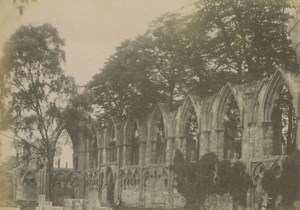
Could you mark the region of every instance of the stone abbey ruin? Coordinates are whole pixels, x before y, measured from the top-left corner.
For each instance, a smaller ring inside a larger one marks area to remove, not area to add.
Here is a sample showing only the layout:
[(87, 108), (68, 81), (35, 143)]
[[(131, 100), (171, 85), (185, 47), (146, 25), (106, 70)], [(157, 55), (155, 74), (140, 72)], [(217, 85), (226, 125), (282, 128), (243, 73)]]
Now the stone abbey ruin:
[[(85, 125), (75, 133), (70, 134), (74, 150), (73, 157), (74, 169), (63, 172), (58, 170), (54, 176), (54, 198), (53, 205), (83, 205), (83, 199), (87, 199), (96, 205), (116, 204), (132, 207), (170, 208), (182, 207), (185, 201), (176, 190), (176, 177), (170, 166), (174, 163), (175, 151), (180, 151), (186, 161), (194, 161), (207, 152), (213, 152), (218, 155), (219, 159), (240, 160), (246, 165), (247, 170), (255, 184), (255, 188), (248, 191), (247, 198), (247, 208), (255, 209), (264, 194), (261, 184), (261, 173), (267, 169), (273, 168), (281, 172), (283, 157), (294, 149), (299, 149), (300, 141), (296, 136), (300, 136), (300, 76), (279, 70), (269, 78), (243, 85), (227, 84), (217, 93), (206, 98), (189, 95), (182, 103), (175, 112), (171, 112), (162, 104), (158, 104), (152, 112), (143, 119), (130, 119), (123, 121), (116, 119), (112, 119), (100, 127), (93, 125)], [(37, 163), (28, 162), (22, 168), (16, 169), (16, 176), (18, 180), (16, 187), (16, 197), (21, 200), (36, 201), (38, 195), (47, 194), (46, 184), (47, 175), (45, 170), (36, 170)], [(210, 209), (232, 209), (232, 201), (228, 195), (222, 196), (211, 196), (206, 200)], [(289, 142), (284, 136), (287, 132), (293, 136)], [(289, 122), (282, 126), (282, 119)]]
[[(195, 95), (189, 95), (177, 105), (175, 111), (170, 111), (165, 104), (157, 104), (155, 108), (143, 118), (137, 119), (133, 118), (124, 120), (113, 118), (100, 125), (91, 123), (83, 125), (77, 130), (68, 133), (72, 142), (73, 152), (73, 169), (55, 169), (53, 178), (54, 190), (54, 198), (52, 202), (47, 201), (48, 193), (47, 179), (49, 179), (46, 168), (41, 166), (41, 161), (24, 158), (30, 153), (34, 154), (34, 147), (23, 147), (18, 155), (20, 166), (14, 170), (14, 195), (16, 200), (23, 201), (33, 206), (38, 203), (37, 209), (100, 209), (104, 206), (121, 206), (125, 208), (180, 209), (185, 205), (185, 200), (177, 190), (177, 179), (172, 167), (175, 163), (175, 153), (180, 153), (186, 162), (194, 162), (198, 160), (205, 154), (212, 152), (216, 154), (220, 160), (228, 159), (232, 162), (240, 161), (246, 166), (246, 171), (250, 176), (254, 186), (247, 191), (245, 209), (262, 209), (260, 205), (267, 196), (262, 186), (262, 179), (265, 171), (272, 169), (279, 175), (282, 171), (283, 159), (293, 151), (300, 149), (300, 75), (288, 72), (283, 69), (279, 69), (271, 76), (267, 78), (240, 85), (228, 83), (218, 92), (209, 96), (201, 98)], [(227, 195), (208, 195), (203, 209), (233, 209), (232, 197)], [(291, 37), (299, 59), (300, 28), (298, 19), (291, 21)]]

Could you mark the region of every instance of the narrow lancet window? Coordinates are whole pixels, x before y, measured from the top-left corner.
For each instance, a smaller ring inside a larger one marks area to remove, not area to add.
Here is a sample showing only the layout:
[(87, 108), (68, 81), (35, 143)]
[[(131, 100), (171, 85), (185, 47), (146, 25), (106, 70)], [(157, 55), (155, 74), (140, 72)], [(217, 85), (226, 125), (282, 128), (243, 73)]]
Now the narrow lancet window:
[(271, 117), (273, 128), (273, 155), (290, 154), (296, 150), (296, 123), (295, 110), (292, 101), (292, 96), (290, 95), (289, 88), (284, 84), (279, 91), (279, 96), (277, 100), (275, 100), (275, 104), (273, 108)]
[(225, 160), (226, 159), (241, 158), (242, 152), (242, 132), (240, 116), (240, 112), (236, 101), (234, 97), (232, 96), (231, 96), (228, 101), (226, 107), (226, 111), (224, 117), (224, 124), (225, 128), (224, 133), (224, 151), (223, 151)]
[(194, 161), (198, 159), (199, 157), (199, 150), (198, 131), (198, 125), (197, 116), (195, 110), (193, 106), (191, 106), (189, 110), (189, 117), (186, 124), (186, 131), (187, 139), (186, 160), (189, 161)]

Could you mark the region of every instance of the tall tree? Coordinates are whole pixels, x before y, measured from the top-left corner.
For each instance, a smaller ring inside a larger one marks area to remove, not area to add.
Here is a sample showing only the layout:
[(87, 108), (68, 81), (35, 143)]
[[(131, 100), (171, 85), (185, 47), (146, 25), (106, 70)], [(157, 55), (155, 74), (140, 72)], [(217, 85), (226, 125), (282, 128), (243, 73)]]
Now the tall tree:
[(107, 116), (117, 116), (123, 118), (129, 115), (137, 117), (146, 113), (151, 106), (159, 100), (158, 87), (150, 81), (147, 71), (153, 61), (150, 55), (149, 48), (149, 39), (143, 36), (139, 36), (133, 41), (126, 41), (116, 48), (116, 52), (109, 58), (101, 72), (93, 77), (92, 81), (87, 85), (87, 89), (95, 96), (94, 104), (98, 104), (101, 116), (103, 117), (103, 112)]
[(153, 61), (148, 71), (151, 82), (158, 85), (166, 98), (165, 102), (168, 103), (170, 110), (174, 109), (173, 105), (176, 100), (181, 99), (189, 92), (194, 80), (191, 69), (189, 68), (188, 61), (188, 50), (190, 46), (190, 40), (186, 37), (187, 33), (185, 33), (186, 27), (186, 19), (181, 18), (180, 14), (170, 14), (168, 13), (153, 21), (145, 35), (151, 39), (152, 46), (150, 52)]
[[(255, 0), (251, 1), (247, 0), (203, 0), (195, 2), (198, 11), (192, 14), (193, 20), (190, 25), (190, 30), (202, 35), (205, 34), (205, 40), (207, 43), (206, 51), (222, 71), (230, 71), (238, 73), (240, 81), (251, 80), (264, 77), (269, 75), (279, 68), (287, 69), (294, 72), (299, 70), (296, 60), (296, 55), (291, 45), (287, 29), (287, 21), (291, 18), (287, 10), (292, 7), (291, 1), (275, 0), (266, 0), (268, 1)], [(197, 37), (202, 40), (203, 36)]]
[(11, 122), (8, 127), (14, 134), (15, 139), (18, 141), (26, 140), (27, 141), (38, 141), (41, 145), (39, 149), (39, 155), (44, 156), (47, 162), (47, 168), (49, 175), (49, 195), (52, 200), (53, 192), (52, 178), (53, 172), (53, 161), (55, 153), (56, 143), (61, 133), (65, 127), (65, 122), (63, 118), (58, 118), (57, 111), (63, 109), (66, 104), (68, 99), (75, 91), (75, 86), (72, 78), (65, 76), (60, 66), (61, 62), (66, 58), (63, 49), (64, 41), (60, 38), (56, 29), (48, 24), (40, 26), (22, 26), (14, 33), (6, 44), (4, 50), (4, 54), (1, 60), (1, 77), (5, 83), (2, 83), (2, 89), (7, 88), (10, 92), (1, 96), (9, 100), (9, 110)]

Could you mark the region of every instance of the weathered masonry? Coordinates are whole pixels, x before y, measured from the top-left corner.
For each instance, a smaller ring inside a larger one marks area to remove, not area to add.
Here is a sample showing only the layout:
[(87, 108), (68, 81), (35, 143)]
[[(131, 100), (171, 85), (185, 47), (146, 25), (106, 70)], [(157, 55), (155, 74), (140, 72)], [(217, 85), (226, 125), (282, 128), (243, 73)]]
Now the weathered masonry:
[[(255, 209), (263, 194), (260, 184), (260, 173), (266, 169), (273, 167), (280, 172), (283, 157), (294, 149), (300, 149), (300, 75), (292, 74), (279, 69), (269, 78), (242, 85), (227, 84), (217, 93), (204, 99), (189, 94), (176, 111), (171, 112), (164, 104), (159, 104), (144, 119), (130, 119), (122, 121), (115, 118), (100, 126), (92, 125), (83, 127), (75, 133), (70, 134), (73, 144), (74, 152), (73, 156), (74, 170), (69, 172), (68, 178), (62, 182), (58, 171), (56, 175), (55, 197), (54, 204), (62, 204), (64, 198), (83, 198), (106, 204), (120, 204), (128, 206), (133, 206), (159, 208), (175, 208), (184, 205), (184, 199), (176, 192), (176, 177), (169, 167), (173, 164), (175, 151), (179, 150), (187, 161), (195, 161), (208, 152), (215, 152), (222, 159), (240, 160), (244, 162), (257, 187), (248, 192), (248, 209)], [(23, 191), (18, 196), (26, 196), (28, 191), (30, 195), (46, 194), (45, 180), (46, 176), (43, 170), (36, 173), (26, 172), (19, 181)], [(229, 196), (211, 196), (206, 203), (213, 209), (231, 209), (232, 202)]]
[[(282, 159), (294, 149), (300, 150), (300, 75), (278, 70), (269, 78), (242, 85), (228, 83), (217, 93), (206, 98), (190, 95), (183, 101), (176, 111), (171, 112), (165, 104), (158, 104), (144, 119), (130, 119), (122, 121), (115, 118), (101, 125), (84, 125), (75, 133), (69, 133), (73, 146), (73, 170), (56, 170), (54, 175), (55, 189), (54, 205), (72, 206), (77, 205), (85, 205), (83, 199), (88, 199), (93, 202), (88, 205), (111, 204), (120, 204), (126, 206), (132, 206), (158, 208), (175, 208), (184, 205), (184, 199), (176, 192), (176, 176), (169, 168), (173, 164), (175, 151), (179, 150), (187, 161), (196, 161), (204, 154), (208, 152), (215, 152), (221, 159), (240, 160), (245, 163), (256, 187), (248, 191), (247, 202), (247, 209), (257, 209), (257, 205), (265, 194), (261, 186), (261, 178), (264, 171), (271, 168), (275, 169), (280, 173), (282, 165)], [(28, 162), (15, 171), (15, 195), (18, 200), (24, 200), (36, 202), (39, 194), (47, 194), (47, 174), (45, 170), (36, 170), (38, 162)], [(299, 11), (294, 10), (296, 18), (291, 21), (289, 25), (294, 48), (300, 59), (300, 32)], [(232, 202), (230, 196), (210, 196), (206, 203), (209, 209), (232, 209)]]

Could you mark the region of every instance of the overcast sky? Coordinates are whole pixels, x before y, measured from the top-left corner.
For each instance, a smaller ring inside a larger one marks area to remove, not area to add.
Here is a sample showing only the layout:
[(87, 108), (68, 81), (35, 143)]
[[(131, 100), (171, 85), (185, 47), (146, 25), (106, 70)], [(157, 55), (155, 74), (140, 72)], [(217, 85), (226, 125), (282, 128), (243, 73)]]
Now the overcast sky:
[[(0, 0), (0, 58), (2, 54), (3, 45), (16, 30), (20, 25), (41, 25), (48, 22), (58, 29), (60, 37), (65, 39), (66, 62), (63, 67), (67, 74), (75, 78), (77, 84), (82, 85), (86, 84), (99, 70), (104, 64), (106, 60), (114, 51), (116, 46), (127, 39), (133, 39), (139, 34), (145, 32), (150, 22), (156, 18), (167, 12), (181, 12), (183, 8), (188, 7), (194, 0), (38, 0), (25, 5), (24, 12), (21, 17), (17, 8), (20, 2), (13, 6), (13, 0)], [(0, 135), (1, 145), (1, 153), (14, 153), (10, 146), (10, 141), (5, 137)]]
[(28, 25), (26, 24), (38, 25), (49, 23), (58, 29), (60, 37), (66, 40), (65, 52), (66, 50), (66, 63), (64, 67), (65, 71), (70, 75), (75, 77), (77, 83), (82, 85), (89, 81), (94, 74), (102, 67), (106, 59), (113, 53), (116, 46), (126, 39), (134, 39), (136, 35), (141, 34), (145, 31), (150, 22), (166, 12), (180, 12), (183, 7), (190, 4), (193, 0), (38, 0), (27, 5), (22, 16), (19, 15), (16, 5), (13, 5), (13, 0), (0, 0), (0, 46), (2, 54), (3, 44), (20, 25)]

